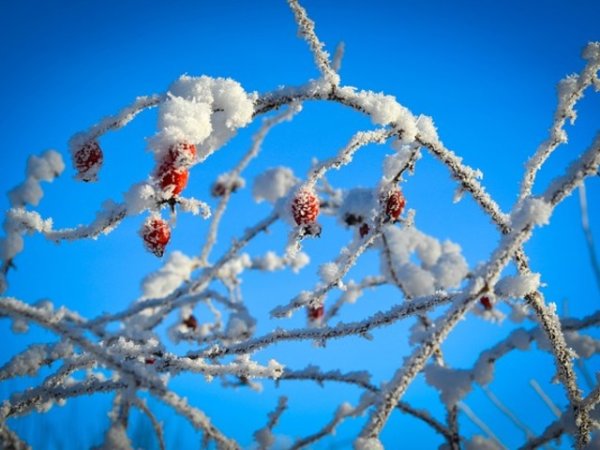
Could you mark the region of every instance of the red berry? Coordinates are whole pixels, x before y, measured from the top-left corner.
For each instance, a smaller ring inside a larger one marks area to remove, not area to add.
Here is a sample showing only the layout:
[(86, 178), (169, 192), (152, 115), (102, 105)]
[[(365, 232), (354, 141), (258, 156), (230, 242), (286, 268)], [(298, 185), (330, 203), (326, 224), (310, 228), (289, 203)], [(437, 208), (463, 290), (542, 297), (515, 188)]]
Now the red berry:
[(397, 220), (401, 214), (405, 206), (406, 202), (401, 190), (395, 188), (391, 191), (388, 194), (386, 202), (386, 215), (393, 221)]
[(103, 161), (103, 153), (97, 141), (95, 140), (90, 140), (77, 149), (72, 156), (74, 165), (78, 172), (78, 178), (84, 181), (95, 181), (97, 178), (97, 173), (101, 166)]
[(359, 231), (360, 237), (363, 238), (369, 233), (369, 225), (366, 223), (364, 223), (360, 226)]
[(158, 170), (156, 176), (159, 181), (161, 189), (166, 193), (172, 197), (179, 195), (187, 185), (189, 177), (189, 171), (183, 167), (176, 168), (172, 163), (166, 161), (161, 164)]
[(488, 296), (483, 296), (480, 298), (480, 302), (484, 309), (489, 311), (490, 310), (493, 308), (492, 302)]
[(146, 248), (157, 256), (161, 257), (164, 253), (165, 248), (170, 239), (171, 233), (168, 223), (164, 220), (158, 217), (149, 217), (142, 227), (141, 234)]
[(178, 143), (170, 146), (163, 158), (156, 172), (156, 178), (159, 182), (161, 189), (166, 193), (172, 197), (179, 195), (186, 186), (189, 178), (189, 172), (187, 168), (195, 160), (197, 153), (196, 148), (193, 144), (183, 143)]
[(155, 363), (155, 359), (153, 358), (146, 358), (145, 360), (145, 364), (152, 365)]
[(294, 219), (297, 225), (306, 225), (314, 223), (319, 213), (320, 207), (319, 200), (313, 191), (309, 189), (302, 189), (297, 192), (296, 196), (293, 200), (291, 208)]
[(309, 306), (307, 310), (308, 317), (310, 321), (316, 321), (322, 319), (324, 316), (325, 311), (324, 309), (324, 305), (320, 305), (318, 306)]
[(187, 326), (189, 328), (194, 330), (196, 329), (198, 324), (197, 321), (196, 317), (194, 315), (190, 315), (185, 319), (183, 320), (183, 324)]
[(166, 157), (164, 159), (165, 162), (170, 162), (177, 167), (189, 166), (195, 159), (197, 155), (197, 151), (195, 145), (187, 143), (177, 143), (170, 146), (167, 153)]

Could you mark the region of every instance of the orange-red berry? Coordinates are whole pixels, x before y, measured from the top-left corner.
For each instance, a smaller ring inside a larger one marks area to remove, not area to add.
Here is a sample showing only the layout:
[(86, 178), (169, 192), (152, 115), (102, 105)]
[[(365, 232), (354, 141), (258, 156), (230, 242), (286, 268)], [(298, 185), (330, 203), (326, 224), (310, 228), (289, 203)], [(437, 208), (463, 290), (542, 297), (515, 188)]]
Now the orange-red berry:
[(74, 166), (78, 172), (78, 178), (84, 181), (92, 181), (96, 180), (96, 175), (103, 161), (103, 153), (97, 141), (95, 140), (90, 140), (77, 149), (72, 156)]
[(308, 189), (301, 189), (296, 195), (292, 202), (291, 208), (293, 217), (297, 225), (308, 225), (314, 223), (319, 213), (320, 208), (320, 204), (319, 200), (313, 191)]
[(179, 195), (187, 185), (189, 177), (189, 173), (188, 168), (196, 157), (197, 153), (196, 148), (193, 144), (183, 143), (178, 143), (170, 146), (157, 169), (155, 176), (159, 184), (162, 191), (173, 197)]
[(387, 217), (393, 221), (397, 220), (401, 214), (405, 206), (406, 202), (401, 190), (397, 189), (393, 189), (393, 190), (389, 192), (386, 201), (386, 213)]
[(160, 186), (163, 191), (171, 196), (177, 196), (182, 192), (187, 185), (189, 178), (189, 171), (184, 167), (177, 167), (167, 161), (162, 163), (157, 172), (157, 178), (159, 181)]
[(166, 221), (158, 217), (150, 217), (144, 224), (142, 227), (141, 234), (146, 248), (157, 256), (161, 257), (164, 253), (165, 248), (170, 239), (171, 233), (170, 227)]

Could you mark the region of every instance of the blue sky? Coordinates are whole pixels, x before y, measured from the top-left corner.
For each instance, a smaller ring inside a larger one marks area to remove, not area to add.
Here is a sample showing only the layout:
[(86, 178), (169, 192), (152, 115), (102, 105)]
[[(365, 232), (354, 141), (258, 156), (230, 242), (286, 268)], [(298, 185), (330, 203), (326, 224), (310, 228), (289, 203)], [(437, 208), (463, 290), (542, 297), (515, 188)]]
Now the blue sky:
[[(1, 192), (6, 192), (22, 180), (27, 156), (54, 147), (66, 157), (68, 137), (131, 102), (136, 96), (162, 92), (181, 74), (233, 77), (248, 91), (266, 92), (282, 85), (298, 85), (318, 75), (306, 44), (298, 38), (293, 16), (284, 2), (113, 1), (26, 1), (0, 3), (0, 72)], [(393, 95), (413, 112), (432, 115), (444, 143), (485, 174), (483, 184), (506, 211), (515, 199), (523, 165), (547, 134), (556, 100), (554, 85), (563, 77), (584, 67), (579, 53), (587, 41), (600, 39), (597, 23), (600, 5), (593, 1), (557, 2), (397, 2), (376, 0), (368, 2), (303, 2), (330, 52), (340, 40), (347, 45), (341, 71), (342, 83)], [(26, 240), (26, 250), (16, 261), (19, 270), (10, 274), (10, 294), (31, 302), (46, 297), (89, 315), (121, 309), (139, 295), (139, 280), (161, 263), (143, 249), (136, 232), (143, 217), (127, 220), (117, 231), (100, 240), (55, 246), (35, 236)], [(324, 424), (341, 401), (357, 402), (357, 389), (330, 385), (326, 389), (294, 382), (276, 389), (266, 382), (264, 394), (225, 389), (190, 376), (174, 381), (181, 391), (213, 416), (216, 424), (246, 445), (251, 442), (251, 432), (263, 424), (278, 395), (289, 395), (291, 410), (284, 416), (280, 432), (292, 436), (309, 433)], [(157, 115), (151, 111), (102, 141), (107, 160), (98, 185), (76, 185), (69, 167), (59, 181), (49, 186), (38, 210), (61, 227), (90, 222), (105, 199), (118, 200), (131, 184), (144, 179), (154, 166), (144, 139), (154, 133)], [(567, 298), (571, 314), (581, 316), (596, 310), (599, 300), (580, 226), (579, 207), (575, 195), (558, 208), (549, 227), (542, 228), (527, 246), (533, 270), (541, 272), (546, 299), (562, 304)], [(404, 188), (409, 206), (417, 211), (417, 224), (425, 233), (459, 242), (471, 267), (486, 259), (499, 240), (495, 229), (469, 198), (453, 206), (454, 184), (440, 163), (426, 155)], [(266, 140), (261, 158), (246, 171), (247, 182), (270, 166), (289, 165), (300, 177), (306, 173), (312, 156), (325, 157), (336, 152), (356, 130), (370, 128), (369, 121), (339, 106), (312, 104), (293, 123), (281, 125)], [(260, 361), (273, 357), (297, 369), (313, 362), (327, 369), (372, 370), (375, 383), (388, 380), (409, 350), (406, 341), (408, 323), (376, 332), (374, 342), (355, 339), (332, 343), (324, 351), (303, 343), (282, 345), (256, 355)], [(265, 331), (282, 324), (267, 320), (268, 310), (314, 284), (318, 263), (331, 259), (351, 235), (330, 223), (331, 234), (305, 244), (314, 261), (299, 277), (284, 272), (273, 277), (253, 273), (244, 283), (244, 293)], [(549, 356), (531, 352), (511, 357), (499, 366), (492, 390), (515, 409), (532, 408), (540, 413), (527, 418), (538, 433), (551, 418), (526, 382), (534, 376), (560, 406), (566, 404), (560, 386), (551, 385), (552, 362)], [(535, 192), (540, 192), (590, 141), (599, 128), (600, 96), (588, 93), (578, 108), (581, 117), (570, 131), (570, 145), (559, 149), (539, 176)], [(511, 325), (494, 326), (472, 318), (457, 328), (444, 349), (450, 364), (468, 368), (482, 349), (507, 335)], [(187, 193), (207, 200), (211, 181), (235, 162), (249, 146), (255, 123), (202, 165), (194, 168)], [(413, 420), (395, 414), (382, 435), (388, 448), (430, 448), (439, 444), (439, 438)], [(253, 205), (247, 189), (234, 198), (214, 255), (220, 255), (232, 238), (269, 211), (266, 205)], [(370, 146), (344, 171), (331, 177), (338, 186), (373, 185), (379, 177), (382, 157), (391, 149)], [(102, 399), (95, 407), (85, 399), (48, 415), (50, 425), (78, 420), (77, 411), (97, 411), (83, 419), (91, 431), (71, 441), (72, 449), (98, 442), (103, 420)], [(519, 432), (477, 390), (468, 401), (511, 448), (521, 442)], [(199, 218), (180, 216), (171, 247), (192, 253), (200, 248), (206, 225)], [(1, 321), (0, 336), (10, 344), (0, 348), (0, 363), (28, 343), (45, 338), (37, 329), (26, 336), (12, 336), (6, 321)], [(385, 290), (347, 311), (346, 321), (394, 304), (394, 291)], [(419, 407), (430, 407), (441, 418), (438, 396), (419, 379), (405, 397)], [(598, 236), (600, 185), (597, 178), (587, 183), (591, 223)], [(283, 249), (286, 230), (280, 225), (269, 238), (251, 245), (250, 250)], [(196, 436), (192, 430), (170, 418), (167, 426), (172, 443), (175, 435), (189, 444)], [(368, 254), (355, 275), (378, 271), (378, 260)], [(335, 440), (343, 443), (363, 421), (358, 420), (341, 428)], [(54, 448), (50, 438), (31, 432), (38, 448)], [(21, 433), (37, 421), (38, 417), (14, 424)], [(467, 435), (475, 430), (469, 421), (460, 418)], [(7, 198), (0, 195), (0, 211), (8, 208)], [(588, 368), (597, 372), (600, 362), (594, 358)]]

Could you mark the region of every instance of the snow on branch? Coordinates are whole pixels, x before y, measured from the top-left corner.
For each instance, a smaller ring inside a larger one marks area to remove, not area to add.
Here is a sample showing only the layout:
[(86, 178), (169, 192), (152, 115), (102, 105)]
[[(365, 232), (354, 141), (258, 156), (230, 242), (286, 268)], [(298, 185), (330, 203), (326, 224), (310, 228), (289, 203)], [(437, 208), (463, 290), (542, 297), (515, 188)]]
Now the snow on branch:
[(597, 79), (600, 68), (600, 42), (591, 42), (583, 52), (583, 56), (588, 62), (580, 75), (571, 75), (561, 81), (558, 86), (558, 105), (554, 115), (554, 120), (550, 130), (550, 135), (547, 140), (542, 143), (536, 152), (527, 163), (526, 170), (521, 186), (519, 200), (523, 200), (531, 193), (537, 173), (548, 158), (559, 145), (567, 142), (567, 136), (564, 126), (567, 120), (573, 125), (577, 117), (574, 107), (583, 96), (583, 92)]

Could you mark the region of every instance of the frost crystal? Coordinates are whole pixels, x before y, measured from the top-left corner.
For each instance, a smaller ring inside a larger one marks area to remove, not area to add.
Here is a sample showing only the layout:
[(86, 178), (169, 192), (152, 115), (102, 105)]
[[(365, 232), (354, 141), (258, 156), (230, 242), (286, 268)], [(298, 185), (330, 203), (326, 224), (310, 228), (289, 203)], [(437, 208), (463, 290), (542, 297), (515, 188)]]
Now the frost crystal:
[(513, 229), (520, 230), (528, 225), (544, 225), (549, 223), (549, 219), (552, 212), (552, 206), (540, 198), (530, 198), (525, 200), (511, 217), (511, 225)]
[(506, 298), (522, 298), (527, 294), (537, 290), (540, 285), (540, 273), (531, 273), (526, 275), (510, 276), (505, 277), (498, 282), (495, 287), (495, 291), (498, 296)]

